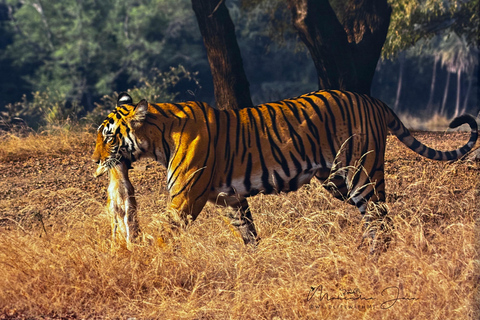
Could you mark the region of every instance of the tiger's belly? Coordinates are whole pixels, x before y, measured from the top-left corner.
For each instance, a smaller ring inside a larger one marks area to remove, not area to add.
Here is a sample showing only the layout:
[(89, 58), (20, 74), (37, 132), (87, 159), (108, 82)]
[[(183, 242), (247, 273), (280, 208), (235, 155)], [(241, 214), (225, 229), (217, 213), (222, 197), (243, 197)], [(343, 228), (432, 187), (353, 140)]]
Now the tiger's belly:
[(295, 191), (303, 185), (309, 183), (313, 177), (321, 167), (320, 165), (310, 165), (309, 167), (295, 172), (290, 172), (289, 176), (280, 168), (270, 168), (266, 171), (262, 170), (248, 175), (237, 176), (232, 178), (230, 183), (224, 183), (225, 179), (219, 179), (220, 182), (212, 187), (215, 194), (223, 193), (229, 196), (235, 196), (246, 197), (253, 196), (259, 193), (270, 194), (275, 194), (281, 192), (286, 192)]

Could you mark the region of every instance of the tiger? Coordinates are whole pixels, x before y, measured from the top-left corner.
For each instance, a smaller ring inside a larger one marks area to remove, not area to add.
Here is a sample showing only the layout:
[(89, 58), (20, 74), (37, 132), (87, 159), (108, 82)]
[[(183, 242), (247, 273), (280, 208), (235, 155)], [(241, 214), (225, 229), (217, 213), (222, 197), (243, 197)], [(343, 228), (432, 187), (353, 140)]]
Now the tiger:
[[(398, 117), (385, 103), (368, 95), (336, 90), (323, 90), (302, 95), (296, 98), (231, 110), (218, 110), (203, 102), (193, 101), (178, 103), (150, 103), (144, 99), (135, 104), (127, 92), (119, 94), (116, 109), (108, 115), (98, 129), (93, 159), (98, 165), (95, 174), (96, 178), (112, 169), (117, 173), (110, 178), (122, 180), (112, 184), (127, 192), (116, 202), (129, 201), (134, 195), (126, 172), (133, 162), (143, 158), (154, 159), (167, 169), (166, 185), (171, 199), (167, 211), (172, 225), (184, 227), (195, 220), (208, 201), (229, 209), (227, 215), (240, 234), (245, 244), (254, 244), (259, 240), (247, 198), (259, 194), (277, 194), (296, 190), (316, 177), (333, 196), (358, 208), (367, 226), (374, 209), (380, 218), (387, 214), (385, 200), (384, 157), (388, 129), (410, 149), (425, 158), (442, 161), (459, 159), (472, 149), (478, 139), (478, 128), (475, 118), (467, 114), (455, 118), (449, 125), (453, 129), (467, 123), (471, 129), (469, 140), (464, 146), (452, 151), (439, 151), (428, 147), (414, 138)], [(138, 229), (136, 220), (129, 218), (124, 206), (117, 206), (120, 215), (134, 230)], [(109, 194), (115, 199), (115, 187)]]

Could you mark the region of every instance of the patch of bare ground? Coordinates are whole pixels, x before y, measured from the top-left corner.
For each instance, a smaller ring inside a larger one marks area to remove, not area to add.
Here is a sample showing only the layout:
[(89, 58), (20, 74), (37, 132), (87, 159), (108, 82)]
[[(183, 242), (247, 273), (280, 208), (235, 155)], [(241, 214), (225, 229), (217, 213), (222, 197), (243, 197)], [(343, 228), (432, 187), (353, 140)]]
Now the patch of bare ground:
[[(389, 137), (386, 158), (387, 201), (394, 227), (390, 248), (377, 256), (370, 256), (367, 249), (357, 249), (363, 232), (357, 209), (332, 198), (316, 180), (297, 192), (275, 196), (258, 195), (250, 201), (261, 240), (257, 248), (245, 247), (223, 218), (221, 209), (208, 204), (196, 222), (167, 246), (157, 242), (160, 228), (158, 221), (167, 204), (164, 170), (154, 163), (141, 161), (131, 173), (132, 182), (136, 189), (142, 236), (131, 252), (110, 242), (110, 222), (104, 211), (107, 178), (93, 179), (94, 164), (90, 160), (94, 138), (91, 133), (81, 132), (60, 136), (6, 137), (0, 148), (0, 319), (211, 319), (480, 319), (478, 234), (480, 165), (470, 161), (443, 163), (423, 159), (406, 148), (394, 137)], [(445, 150), (455, 148), (467, 141), (468, 133), (418, 133), (414, 135), (427, 145)]]

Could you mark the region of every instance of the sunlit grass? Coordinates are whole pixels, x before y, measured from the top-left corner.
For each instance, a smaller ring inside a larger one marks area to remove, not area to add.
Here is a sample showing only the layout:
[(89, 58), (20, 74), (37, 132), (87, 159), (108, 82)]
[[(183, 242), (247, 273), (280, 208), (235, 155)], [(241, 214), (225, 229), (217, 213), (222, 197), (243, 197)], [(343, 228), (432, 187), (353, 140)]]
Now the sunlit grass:
[(21, 160), (36, 157), (59, 155), (71, 152), (87, 145), (93, 145), (94, 141), (93, 129), (87, 127), (81, 128), (76, 128), (73, 130), (59, 126), (50, 128), (48, 131), (30, 132), (25, 136), (20, 136), (14, 133), (4, 133), (0, 135), (1, 142), (0, 147), (0, 161)]

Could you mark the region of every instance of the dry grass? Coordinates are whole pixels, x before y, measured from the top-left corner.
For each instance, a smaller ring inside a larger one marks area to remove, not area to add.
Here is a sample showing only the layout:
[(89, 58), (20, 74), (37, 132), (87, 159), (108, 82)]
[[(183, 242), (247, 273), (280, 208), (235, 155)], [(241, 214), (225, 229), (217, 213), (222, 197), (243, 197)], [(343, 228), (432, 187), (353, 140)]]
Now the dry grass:
[[(420, 159), (391, 136), (388, 141), (386, 172), (388, 203), (395, 228), (391, 248), (378, 256), (370, 256), (366, 250), (357, 250), (362, 230), (357, 209), (332, 198), (316, 181), (297, 192), (279, 196), (257, 196), (250, 200), (261, 241), (257, 248), (245, 247), (221, 217), (221, 209), (209, 204), (195, 223), (168, 246), (157, 244), (160, 217), (167, 204), (162, 172), (156, 164), (143, 162), (131, 175), (137, 193), (142, 239), (131, 252), (110, 242), (110, 224), (104, 210), (106, 180), (80, 180), (69, 162), (62, 167), (67, 155), (74, 156), (78, 165), (88, 163), (93, 137), (79, 135), (72, 140), (50, 137), (26, 138), (0, 146), (0, 174), (13, 185), (23, 179), (31, 179), (19, 192), (7, 193), (8, 185), (0, 184), (0, 191), (9, 196), (0, 200), (0, 316), (14, 318), (47, 316), (57, 318), (218, 319), (476, 319), (480, 318), (478, 237), (480, 164), (464, 162), (441, 163)], [(432, 146), (445, 149), (456, 147), (466, 141), (467, 134), (455, 133), (444, 136), (424, 134), (416, 137)], [(58, 188), (48, 183), (35, 187), (40, 179), (58, 179), (57, 173), (69, 176), (69, 185)], [(42, 159), (37, 165), (43, 173), (11, 171), (29, 164), (35, 156)], [(392, 299), (397, 288), (402, 299), (384, 310), (381, 303)], [(50, 159), (50, 153), (61, 159), (57, 163)], [(43, 161), (54, 168), (42, 168)], [(84, 147), (68, 147), (73, 142)], [(318, 287), (314, 294), (310, 287)]]
[(45, 156), (59, 156), (84, 147), (87, 145), (91, 146), (94, 142), (94, 135), (86, 128), (77, 128), (74, 130), (56, 130), (53, 134), (49, 132), (39, 133), (31, 132), (25, 138), (11, 133), (0, 133), (1, 144), (0, 151), (0, 161), (5, 162), (14, 160), (16, 161)]

